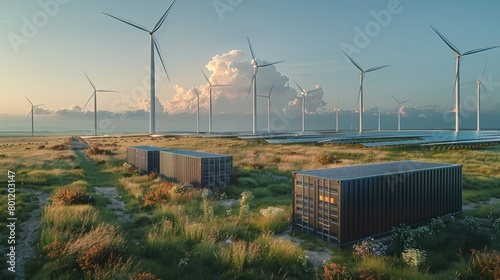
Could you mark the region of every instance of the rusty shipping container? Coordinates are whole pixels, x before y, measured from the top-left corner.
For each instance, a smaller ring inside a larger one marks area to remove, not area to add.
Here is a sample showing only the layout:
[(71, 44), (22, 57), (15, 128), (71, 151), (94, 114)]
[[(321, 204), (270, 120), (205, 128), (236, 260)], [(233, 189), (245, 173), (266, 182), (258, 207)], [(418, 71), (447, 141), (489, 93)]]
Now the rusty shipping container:
[(293, 228), (315, 236), (334, 244), (341, 246), (358, 242), (368, 237), (375, 237), (387, 234), (395, 227), (403, 223), (407, 225), (417, 225), (440, 216), (462, 213), (462, 166), (458, 164), (447, 164), (411, 161), (392, 162), (303, 171), (293, 173)]
[(228, 155), (208, 153), (188, 150), (170, 150), (168, 151), (160, 151), (160, 174), (165, 177), (175, 179), (182, 183), (189, 182), (197, 187), (212, 188), (226, 187), (230, 182), (232, 170), (232, 156)]
[(171, 149), (169, 149), (150, 146), (130, 146), (127, 150), (127, 162), (132, 165), (148, 173), (153, 172), (159, 173), (160, 168), (159, 167), (159, 151), (167, 151)]

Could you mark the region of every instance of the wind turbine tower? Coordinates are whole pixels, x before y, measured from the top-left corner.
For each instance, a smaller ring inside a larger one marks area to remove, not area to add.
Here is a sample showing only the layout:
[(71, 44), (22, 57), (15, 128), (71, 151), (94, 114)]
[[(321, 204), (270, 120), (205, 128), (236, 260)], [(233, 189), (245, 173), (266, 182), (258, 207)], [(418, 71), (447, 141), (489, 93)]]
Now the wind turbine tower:
[(360, 85), (358, 98), (359, 110), (359, 132), (361, 133), (363, 130), (363, 84), (364, 74), (367, 73), (375, 71), (389, 66), (390, 65), (386, 65), (369, 68), (370, 69), (365, 70), (356, 62), (346, 53), (342, 51), (347, 58), (352, 62), (354, 66), (360, 70)]
[(452, 51), (456, 53), (456, 74), (454, 87), (455, 97), (455, 107), (456, 117), (455, 130), (457, 133), (460, 129), (459, 121), (460, 123), (460, 68), (461, 60), (462, 56), (465, 56), (481, 52), (500, 47), (500, 46), (495, 46), (470, 50), (462, 53), (447, 39), (437, 30), (434, 27), (430, 26), (435, 32), (446, 44)]
[(145, 27), (141, 25), (137, 24), (125, 19), (103, 12), (104, 14), (122, 22), (132, 26), (136, 28), (145, 32), (149, 33), (150, 37), (150, 125), (149, 130), (150, 134), (156, 134), (155, 125), (155, 105), (156, 101), (155, 88), (155, 48), (160, 60), (162, 65), (164, 69), (168, 80), (170, 81), (168, 74), (161, 51), (157, 40), (154, 33), (160, 29), (166, 18), (170, 12), (176, 1), (174, 0), (172, 3), (157, 23), (152, 30), (149, 30)]
[(406, 100), (401, 102), (398, 100), (393, 96), (392, 96), (396, 101), (398, 104), (397, 108), (398, 116), (398, 133), (400, 130), (400, 123), (401, 109), (401, 105), (409, 101), (410, 100)]
[[(477, 98), (476, 102), (477, 106), (477, 131), (480, 131), (480, 120), (481, 104), (480, 100), (481, 88), (482, 86), (489, 94), (489, 91), (482, 83), (486, 67), (486, 62), (479, 80), (477, 80), (466, 83), (464, 84), (475, 83), (477, 84)], [(492, 104), (492, 103), (490, 99), (488, 94), (486, 95), (490, 104), (491, 106)]]
[[(284, 62), (285, 61), (280, 61), (276, 62), (260, 64), (258, 63), (248, 36), (247, 35), (247, 39), (249, 46), (251, 52), (252, 58), (253, 69), (254, 71), (251, 83), (253, 88), (253, 95), (252, 100), (253, 108), (252, 113), (253, 111), (252, 126), (252, 133), (254, 134), (256, 133), (257, 119), (257, 73), (259, 68), (267, 67), (273, 65)], [(249, 91), (248, 95), (251, 92)]]
[(197, 134), (199, 134), (199, 120), (200, 104), (200, 97), (198, 91), (197, 92), (196, 87), (193, 87), (194, 90), (197, 97)]
[(273, 83), (270, 90), (268, 95), (266, 96), (262, 95), (258, 95), (259, 97), (263, 97), (267, 98), (267, 115), (268, 133), (272, 132), (271, 131), (270, 126), (270, 115), (272, 103), (270, 98), (274, 85), (274, 83)]
[(378, 106), (374, 105), (373, 106), (373, 107), (378, 109), (378, 131), (381, 131), (381, 110)]
[(306, 132), (305, 131), (305, 105), (306, 99), (305, 99), (307, 94), (310, 93), (317, 91), (322, 90), (321, 88), (315, 88), (317, 89), (307, 91), (302, 88), (294, 81), (294, 82), (300, 90), (301, 92), (302, 118), (302, 133)]
[(200, 70), (205, 78), (209, 85), (209, 132), (208, 130), (209, 134), (212, 132), (212, 88), (228, 86), (230, 85), (222, 85), (212, 84), (209, 79), (202, 70)]
[(97, 92), (116, 92), (118, 91), (107, 90), (97, 89), (91, 81), (87, 74), (84, 72), (85, 75), (87, 79), (91, 85), (94, 90), (93, 92), (83, 107), (82, 110), (85, 109), (85, 108), (91, 99), (93, 96), (94, 98), (94, 131), (95, 131), (94, 135), (97, 135)]
[(339, 120), (338, 116), (340, 109), (339, 102), (339, 98), (338, 96), (338, 101), (336, 106), (333, 108), (335, 112), (336, 116), (336, 132), (338, 132), (338, 128)]
[(26, 95), (25, 97), (31, 105), (31, 108), (27, 116), (28, 117), (29, 117), (31, 113), (31, 135), (34, 136), (34, 109), (40, 106), (45, 105), (45, 102), (44, 104), (34, 105), (33, 104), (27, 97)]

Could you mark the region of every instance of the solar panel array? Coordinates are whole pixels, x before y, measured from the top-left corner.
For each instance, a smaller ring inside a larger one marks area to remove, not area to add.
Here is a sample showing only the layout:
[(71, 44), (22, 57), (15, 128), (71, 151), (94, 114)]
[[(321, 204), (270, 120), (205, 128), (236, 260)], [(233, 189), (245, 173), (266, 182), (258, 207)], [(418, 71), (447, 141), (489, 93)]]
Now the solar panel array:
[[(381, 132), (377, 131), (369, 132), (360, 133), (354, 132), (319, 134), (321, 133), (303, 135), (299, 134), (292, 134), (277, 136), (270, 138), (263, 137), (269, 144), (284, 144), (307, 143), (359, 143), (367, 147), (405, 146), (425, 146), (455, 148), (462, 147), (475, 147), (491, 145), (500, 145), (500, 131), (461, 131), (457, 132), (453, 131), (406, 131), (402, 132), (392, 131), (385, 131)], [(243, 136), (239, 138), (245, 139)]]

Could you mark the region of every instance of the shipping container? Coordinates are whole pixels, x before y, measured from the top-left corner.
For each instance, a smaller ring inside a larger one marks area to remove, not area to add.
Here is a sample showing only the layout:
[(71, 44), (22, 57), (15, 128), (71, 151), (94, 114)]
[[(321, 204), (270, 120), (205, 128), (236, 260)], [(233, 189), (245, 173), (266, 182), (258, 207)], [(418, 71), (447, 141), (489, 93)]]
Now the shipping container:
[(174, 179), (182, 183), (188, 182), (192, 184), (196, 187), (213, 188), (226, 187), (230, 182), (232, 170), (232, 156), (228, 155), (208, 153), (195, 151), (183, 150), (170, 150), (168, 151), (160, 151), (160, 174), (165, 177)]
[(303, 171), (293, 173), (293, 228), (318, 237), (331, 243), (340, 246), (355, 243), (367, 238), (389, 234), (393, 227), (403, 224), (413, 226), (424, 223), (435, 217), (461, 213), (462, 209), (462, 166), (458, 164), (447, 164), (411, 161), (400, 161)]
[(148, 146), (130, 146), (127, 150), (127, 157), (128, 163), (148, 173), (154, 172), (159, 173), (159, 151), (167, 151), (171, 149)]

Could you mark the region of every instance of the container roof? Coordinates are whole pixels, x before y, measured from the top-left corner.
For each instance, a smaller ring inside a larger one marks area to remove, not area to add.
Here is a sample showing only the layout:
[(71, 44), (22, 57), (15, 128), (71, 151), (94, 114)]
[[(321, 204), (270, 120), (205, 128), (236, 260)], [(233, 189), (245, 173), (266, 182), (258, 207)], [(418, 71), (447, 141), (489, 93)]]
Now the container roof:
[(131, 146), (128, 148), (134, 148), (139, 150), (154, 151), (168, 151), (172, 149), (156, 147), (152, 146)]
[(423, 170), (444, 168), (454, 166), (460, 166), (457, 164), (450, 164), (426, 162), (409, 161), (400, 161), (369, 164), (349, 166), (344, 167), (323, 169), (299, 171), (296, 174), (336, 180), (340, 181), (359, 178), (402, 173)]
[(230, 157), (230, 155), (223, 154), (219, 154), (203, 152), (190, 150), (166, 150), (166, 152), (174, 154), (178, 154), (188, 156), (202, 158), (222, 157)]

